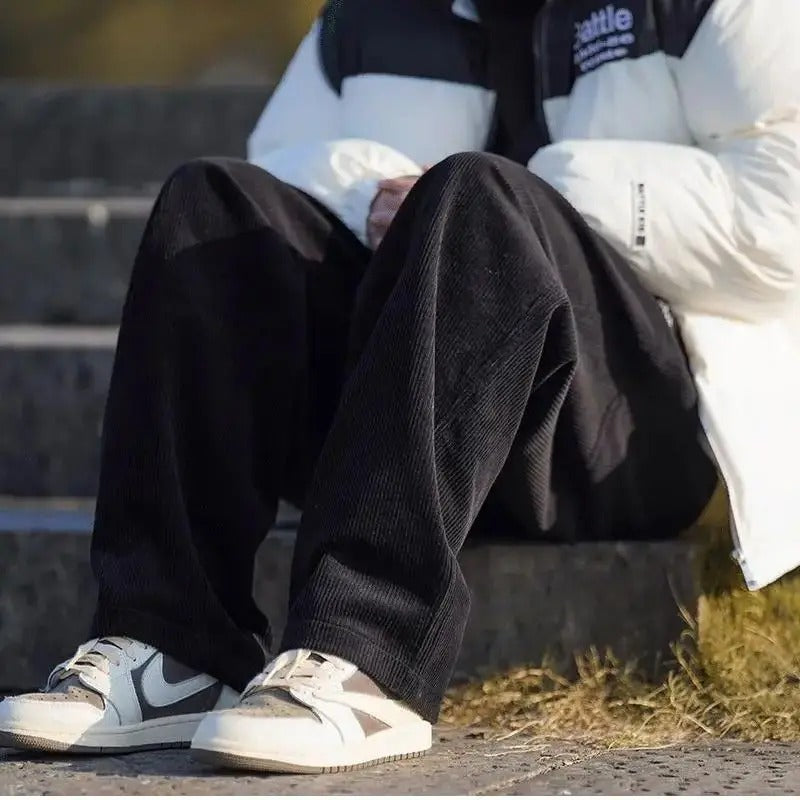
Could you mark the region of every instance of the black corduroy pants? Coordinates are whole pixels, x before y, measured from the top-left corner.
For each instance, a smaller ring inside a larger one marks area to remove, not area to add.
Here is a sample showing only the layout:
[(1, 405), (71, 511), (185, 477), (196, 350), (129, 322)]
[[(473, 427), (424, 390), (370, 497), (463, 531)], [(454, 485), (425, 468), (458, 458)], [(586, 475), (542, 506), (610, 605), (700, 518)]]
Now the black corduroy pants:
[(498, 157), (468, 153), (445, 160), (421, 178), (374, 256), (316, 202), (251, 165), (232, 160), (193, 161), (169, 178), (155, 206), (134, 265), (108, 400), (92, 557), (100, 591), (93, 633), (133, 635), (239, 688), (262, 666), (263, 656), (251, 633), (267, 629), (251, 595), (253, 560), (283, 496), (304, 508), (293, 565), (291, 603), (282, 648), (307, 647), (347, 658), (429, 719), (434, 719), (453, 669), (469, 610), (469, 595), (456, 556), (483, 508), (497, 514), (522, 535), (559, 540), (671, 537), (695, 520), (717, 483), (697, 418), (695, 390), (678, 341), (623, 259), (595, 234), (558, 194), (521, 167)]

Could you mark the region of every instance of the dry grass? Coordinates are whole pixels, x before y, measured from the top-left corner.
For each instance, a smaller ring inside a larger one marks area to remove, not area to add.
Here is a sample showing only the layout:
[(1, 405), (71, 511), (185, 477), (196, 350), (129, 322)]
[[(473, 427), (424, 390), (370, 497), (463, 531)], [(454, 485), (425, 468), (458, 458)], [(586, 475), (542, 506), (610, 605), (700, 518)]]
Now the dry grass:
[(739, 739), (749, 741), (781, 740), (790, 741), (800, 739), (800, 684), (790, 676), (754, 691), (737, 693), (724, 690), (706, 673), (692, 643), (696, 633), (688, 629), (685, 640), (674, 647), (676, 662), (663, 682), (657, 685), (647, 681), (633, 665), (622, 664), (610, 654), (601, 655), (594, 651), (577, 659), (578, 677), (571, 681), (545, 667), (527, 667), (465, 687), (455, 689), (444, 702), (443, 721), (453, 724), (494, 728), (501, 734), (541, 738), (567, 738), (590, 744), (612, 747), (654, 746), (715, 738)]
[(762, 688), (788, 681), (795, 684), (800, 680), (800, 570), (792, 573), (761, 591), (751, 592), (746, 589), (737, 566), (728, 556), (727, 540), (720, 534), (707, 533), (704, 545), (696, 551), (696, 565), (702, 590), (698, 606), (698, 647), (708, 679), (722, 690), (732, 693), (755, 692)]
[(714, 738), (738, 739), (747, 741), (800, 740), (800, 573), (795, 573), (756, 594), (746, 591), (737, 567), (731, 560), (728, 536), (705, 529), (696, 546), (696, 566), (701, 593), (696, 620), (683, 610), (687, 626), (683, 638), (672, 647), (674, 659), (662, 683), (649, 682), (634, 664), (623, 664), (612, 655), (593, 651), (576, 659), (578, 679), (567, 679), (547, 667), (527, 667), (452, 691), (442, 711), (446, 723), (494, 728), (500, 737), (569, 738), (590, 744), (611, 747), (655, 746)]

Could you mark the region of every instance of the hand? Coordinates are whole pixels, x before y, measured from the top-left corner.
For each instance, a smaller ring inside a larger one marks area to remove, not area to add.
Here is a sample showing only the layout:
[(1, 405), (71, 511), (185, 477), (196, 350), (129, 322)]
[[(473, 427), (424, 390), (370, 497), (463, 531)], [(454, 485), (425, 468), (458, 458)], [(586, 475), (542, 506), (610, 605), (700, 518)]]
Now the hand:
[(372, 202), (367, 222), (367, 236), (370, 247), (374, 250), (379, 246), (398, 211), (408, 194), (421, 176), (402, 176), (400, 177), (381, 180), (378, 184), (378, 190)]

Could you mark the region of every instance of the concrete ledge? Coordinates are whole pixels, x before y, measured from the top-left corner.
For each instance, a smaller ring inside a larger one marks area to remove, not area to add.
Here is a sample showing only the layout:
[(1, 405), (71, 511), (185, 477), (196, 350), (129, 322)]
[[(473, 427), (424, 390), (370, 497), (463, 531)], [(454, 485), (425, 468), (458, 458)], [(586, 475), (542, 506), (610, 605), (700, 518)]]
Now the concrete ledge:
[[(481, 543), (465, 549), (460, 560), (473, 595), (471, 618), (458, 665), (458, 678), (520, 663), (537, 662), (548, 652), (562, 668), (569, 669), (574, 651), (585, 651), (589, 646), (612, 647), (620, 656), (640, 658), (648, 668), (669, 654), (668, 647), (682, 629), (673, 592), (690, 608), (694, 607), (688, 545), (684, 542), (661, 543), (616, 543), (563, 546), (506, 543)], [(24, 688), (39, 685), (53, 665), (72, 653), (77, 643), (85, 639), (97, 593), (88, 563), (92, 506), (83, 502), (66, 507), (56, 502), (39, 507), (6, 505), (0, 513), (0, 688)], [(280, 636), (285, 618), (293, 533), (278, 529), (270, 535), (260, 550), (254, 583), (254, 594)], [(280, 522), (291, 524), (291, 510)]]

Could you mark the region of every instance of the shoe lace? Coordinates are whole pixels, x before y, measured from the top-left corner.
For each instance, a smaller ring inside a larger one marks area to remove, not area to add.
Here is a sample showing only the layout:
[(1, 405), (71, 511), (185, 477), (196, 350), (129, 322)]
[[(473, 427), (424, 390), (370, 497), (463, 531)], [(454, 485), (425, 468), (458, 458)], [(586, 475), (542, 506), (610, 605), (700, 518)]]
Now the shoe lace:
[(55, 667), (48, 677), (46, 689), (50, 690), (58, 683), (70, 676), (78, 676), (86, 685), (102, 694), (107, 695), (110, 669), (121, 665), (124, 656), (136, 663), (137, 657), (133, 650), (134, 640), (127, 637), (109, 636), (91, 640), (79, 646), (73, 656)]
[(302, 687), (313, 689), (320, 689), (334, 679), (339, 669), (338, 665), (320, 654), (307, 649), (299, 649), (283, 653), (274, 660), (248, 684), (242, 695), (243, 698), (265, 688), (279, 688), (288, 689)]

